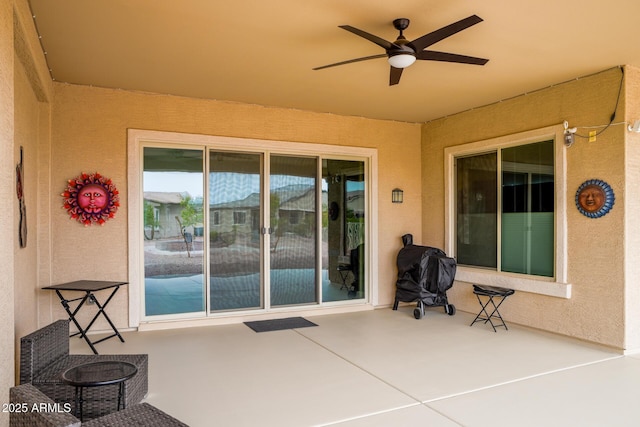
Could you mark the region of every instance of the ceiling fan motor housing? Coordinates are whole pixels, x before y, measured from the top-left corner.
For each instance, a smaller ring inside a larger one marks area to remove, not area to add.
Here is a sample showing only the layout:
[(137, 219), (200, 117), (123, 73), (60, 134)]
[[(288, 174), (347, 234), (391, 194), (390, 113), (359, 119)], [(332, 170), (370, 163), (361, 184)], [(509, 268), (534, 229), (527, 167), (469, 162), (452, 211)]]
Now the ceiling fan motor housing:
[[(395, 45), (393, 49), (388, 49), (387, 52), (388, 57), (390, 58), (397, 55), (415, 55), (415, 51), (410, 47), (406, 45), (410, 42), (403, 36), (403, 31), (409, 26), (410, 20), (406, 18), (398, 18), (393, 21), (394, 26), (400, 33), (398, 37), (393, 44)], [(397, 45), (400, 49), (396, 48)]]
[(410, 20), (406, 18), (398, 18), (393, 21), (394, 28), (402, 32), (404, 30), (409, 26)]

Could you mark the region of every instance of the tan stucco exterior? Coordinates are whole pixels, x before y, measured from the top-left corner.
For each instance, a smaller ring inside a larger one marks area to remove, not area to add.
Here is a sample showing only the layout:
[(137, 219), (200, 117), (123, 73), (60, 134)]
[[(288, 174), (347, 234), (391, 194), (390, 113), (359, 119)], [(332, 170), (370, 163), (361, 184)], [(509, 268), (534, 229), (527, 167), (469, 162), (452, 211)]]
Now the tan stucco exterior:
[[(628, 132), (625, 121), (633, 120), (633, 114), (626, 113), (632, 88), (637, 88), (638, 71), (627, 66), (621, 96), (613, 125), (604, 131), (600, 125), (608, 124), (615, 105), (622, 78), (621, 69), (616, 68), (491, 105), (424, 124), (422, 133), (423, 191), (430, 196), (423, 198), (423, 241), (436, 246), (444, 245), (444, 148), (560, 124), (565, 120), (581, 129), (579, 134), (587, 135), (589, 126), (600, 133), (594, 143), (579, 137), (571, 147), (566, 148), (566, 189), (568, 282), (572, 284), (572, 294), (570, 299), (552, 297), (523, 292), (516, 293), (501, 310), (513, 322), (619, 348), (636, 348), (640, 343), (637, 334), (624, 335), (627, 328), (636, 329), (638, 321), (627, 315), (629, 311), (638, 313), (637, 280), (637, 238), (633, 235), (637, 228), (630, 219), (638, 209), (628, 205), (628, 192), (637, 192), (628, 176), (637, 174), (637, 136)], [(575, 208), (574, 199), (576, 190), (583, 181), (593, 178), (603, 179), (615, 190), (615, 204), (611, 212), (601, 218), (591, 219), (584, 216)], [(459, 309), (474, 311), (477, 304), (468, 284), (458, 283), (449, 295)], [(630, 202), (637, 206), (636, 198)]]
[[(55, 84), (52, 120), (52, 140), (65, 141), (60, 145), (52, 144), (52, 164), (56, 165), (51, 174), (52, 195), (51, 199), (52, 245), (53, 283), (78, 279), (79, 262), (97, 279), (127, 280), (127, 205), (123, 202), (116, 217), (103, 227), (84, 227), (68, 219), (68, 215), (60, 208), (61, 200), (55, 195), (64, 189), (66, 180), (81, 173), (97, 171), (113, 179), (120, 191), (120, 200), (127, 200), (127, 129), (144, 129), (267, 140), (359, 146), (378, 149), (379, 164), (378, 187), (379, 208), (378, 216), (381, 226), (378, 231), (380, 241), (385, 243), (379, 247), (379, 302), (383, 305), (391, 305), (394, 290), (395, 256), (401, 245), (400, 236), (406, 232), (421, 235), (420, 216), (420, 125), (281, 109), (216, 101), (209, 101), (61, 84)], [(119, 326), (127, 326), (127, 292), (121, 292), (111, 304), (110, 313)], [(405, 203), (398, 205), (391, 204), (391, 190), (396, 187), (405, 189)], [(55, 318), (64, 313), (54, 305)], [(96, 257), (86, 256), (94, 252)]]
[[(625, 179), (624, 183), (625, 205), (624, 234), (618, 237), (625, 243), (624, 254), (625, 258), (624, 267), (625, 286), (624, 317), (624, 338), (625, 348), (634, 349), (640, 347), (640, 325), (638, 313), (640, 312), (640, 287), (637, 282), (640, 277), (640, 223), (637, 218), (640, 211), (640, 162), (640, 133), (633, 133), (627, 132), (625, 147)], [(640, 70), (633, 67), (626, 67), (625, 102), (625, 118), (627, 122), (634, 122), (640, 119)]]
[[(14, 344), (19, 337), (64, 315), (56, 297), (40, 287), (82, 278), (127, 280), (128, 274), (127, 204), (123, 202), (116, 217), (103, 227), (85, 227), (69, 219), (60, 196), (68, 180), (82, 172), (99, 172), (113, 179), (120, 192), (121, 201), (127, 201), (127, 130), (132, 128), (269, 140), (363, 147), (378, 149), (378, 224), (377, 285), (379, 307), (392, 305), (395, 288), (395, 259), (404, 233), (413, 233), (417, 244), (444, 246), (444, 148), (559, 124), (565, 119), (575, 126), (594, 126), (608, 123), (618, 93), (621, 71), (616, 68), (481, 108), (420, 125), (249, 105), (53, 83), (46, 69), (26, 0), (14, 0), (0, 5), (0, 174), (0, 191), (6, 207), (0, 222), (3, 243), (0, 247), (0, 366), (0, 393), (8, 402), (8, 389), (14, 382), (17, 359)], [(625, 350), (640, 349), (640, 288), (640, 235), (635, 218), (640, 207), (640, 134), (627, 132), (625, 124), (616, 124), (601, 134), (593, 144), (579, 139), (566, 153), (568, 278), (573, 290), (569, 300), (518, 291), (500, 311), (513, 322)], [(580, 183), (589, 178), (602, 178), (615, 189), (616, 203), (610, 214), (596, 220), (583, 217), (573, 206), (574, 193)], [(627, 66), (615, 123), (640, 119), (640, 71)], [(29, 226), (28, 247), (20, 249), (17, 240), (17, 209), (14, 172), (21, 145), (25, 154), (25, 191)], [(459, 310), (475, 312), (478, 307), (467, 283), (457, 283), (448, 295)], [(108, 307), (117, 326), (128, 327), (128, 297), (126, 289)], [(396, 187), (404, 189), (404, 204), (391, 204), (391, 190)], [(0, 414), (0, 425), (8, 425), (7, 414)]]
[[(4, 244), (0, 246), (0, 266), (4, 273), (0, 277), (0, 337), (0, 401), (9, 402), (9, 387), (14, 384), (14, 368), (15, 364), (14, 349), (14, 300), (13, 296), (14, 280), (14, 268), (13, 263), (14, 257), (13, 232), (14, 228), (13, 219), (13, 211), (15, 195), (13, 183), (14, 178), (13, 127), (14, 81), (13, 14), (13, 7), (11, 2), (1, 2), (0, 7), (0, 177), (0, 196), (5, 202), (5, 213), (0, 218), (0, 235), (5, 236)], [(0, 413), (0, 425), (9, 426), (9, 413)]]

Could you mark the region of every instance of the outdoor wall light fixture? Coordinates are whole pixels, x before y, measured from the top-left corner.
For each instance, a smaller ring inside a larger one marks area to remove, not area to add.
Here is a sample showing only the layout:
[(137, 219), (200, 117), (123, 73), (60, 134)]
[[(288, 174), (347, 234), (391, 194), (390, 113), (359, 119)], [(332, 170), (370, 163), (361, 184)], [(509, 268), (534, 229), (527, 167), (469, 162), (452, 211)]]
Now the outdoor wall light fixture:
[(640, 120), (636, 120), (632, 125), (630, 123), (628, 126), (628, 130), (632, 132), (640, 133)]
[(396, 188), (392, 190), (392, 203), (403, 203), (403, 190), (399, 189), (400, 188)]
[(577, 131), (576, 127), (571, 128), (567, 127), (569, 126), (568, 121), (564, 121), (563, 126), (564, 124), (564, 142), (567, 147), (569, 147), (573, 144), (575, 140), (575, 136), (574, 135)]

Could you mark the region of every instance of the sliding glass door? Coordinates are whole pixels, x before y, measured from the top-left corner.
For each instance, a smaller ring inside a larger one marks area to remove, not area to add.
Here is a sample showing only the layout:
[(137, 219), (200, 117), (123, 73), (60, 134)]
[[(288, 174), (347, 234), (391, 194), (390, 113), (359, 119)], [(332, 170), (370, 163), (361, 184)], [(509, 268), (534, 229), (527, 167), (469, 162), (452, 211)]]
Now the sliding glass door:
[(272, 242), (270, 246), (270, 306), (317, 303), (318, 299), (317, 207), (318, 203), (317, 178), (317, 158), (310, 158), (274, 155), (270, 157), (270, 233)]
[(209, 157), (209, 221), (208, 234), (210, 250), (210, 312), (228, 310), (263, 308), (263, 297), (260, 272), (262, 259), (261, 218), (263, 206), (261, 168), (262, 158), (261, 154), (211, 151)]
[(203, 146), (199, 148), (166, 148), (157, 145), (143, 148), (144, 241), (144, 318), (165, 317), (199, 317), (237, 311), (266, 311), (286, 307), (319, 305), (366, 298), (366, 178), (364, 161), (332, 159), (317, 156), (229, 150)]
[(355, 299), (365, 298), (366, 247), (365, 243), (367, 210), (366, 197), (365, 163), (361, 161), (324, 159), (322, 171), (323, 203), (322, 240), (323, 302), (339, 301)]
[(204, 312), (205, 308), (204, 262), (203, 251), (203, 165), (203, 150), (145, 147), (143, 157), (143, 207), (144, 229), (143, 233), (145, 312), (147, 316), (170, 315)]

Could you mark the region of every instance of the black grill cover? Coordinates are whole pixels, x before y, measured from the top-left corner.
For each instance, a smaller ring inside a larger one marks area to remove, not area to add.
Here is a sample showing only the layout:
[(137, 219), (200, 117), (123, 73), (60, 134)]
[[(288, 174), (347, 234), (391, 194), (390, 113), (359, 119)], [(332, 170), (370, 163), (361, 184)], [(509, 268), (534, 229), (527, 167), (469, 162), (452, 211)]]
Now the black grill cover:
[(457, 264), (454, 258), (443, 256), (430, 256), (428, 261), (427, 274), (427, 287), (430, 292), (438, 293), (442, 294), (452, 287), (455, 277)]
[(414, 245), (405, 240), (403, 235), (403, 241), (408, 244), (399, 251), (397, 259), (398, 277), (396, 285), (396, 299), (403, 302), (422, 301), (429, 305), (433, 305), (436, 301), (438, 295), (445, 295), (447, 290), (453, 285), (456, 269), (456, 261), (452, 258), (447, 257), (441, 249), (425, 246)]

